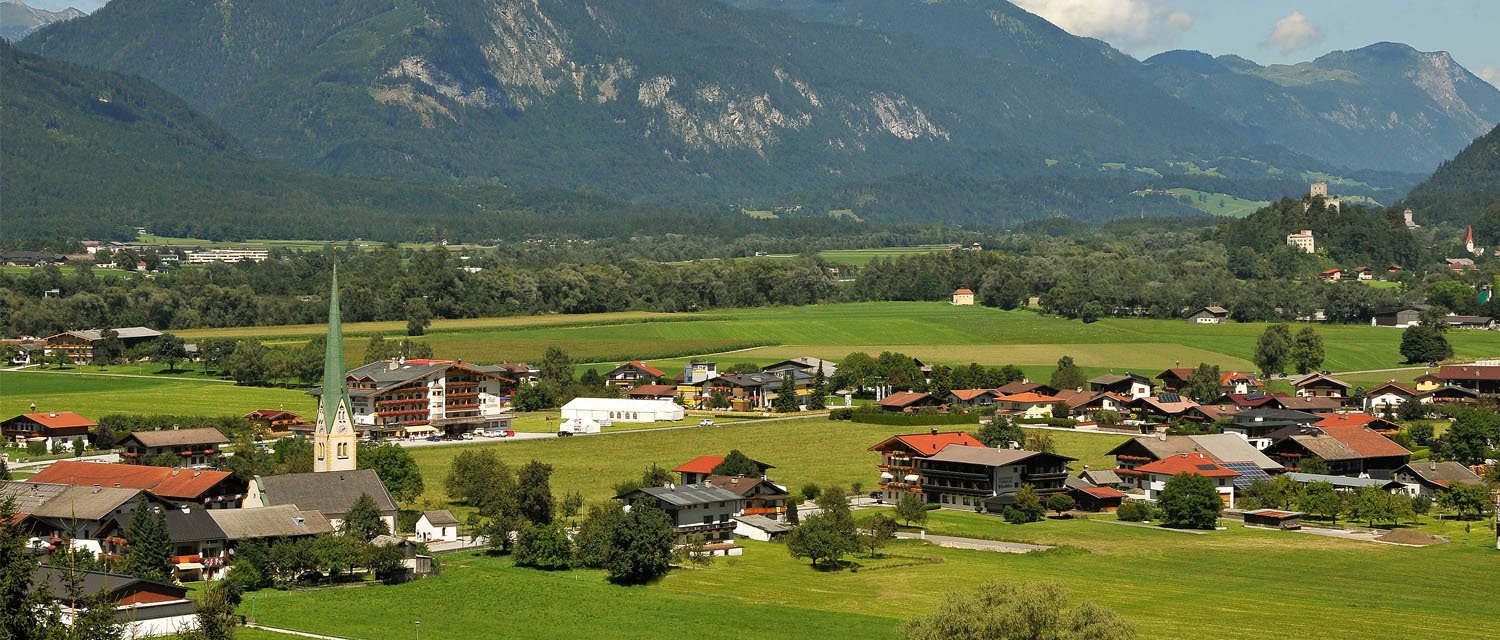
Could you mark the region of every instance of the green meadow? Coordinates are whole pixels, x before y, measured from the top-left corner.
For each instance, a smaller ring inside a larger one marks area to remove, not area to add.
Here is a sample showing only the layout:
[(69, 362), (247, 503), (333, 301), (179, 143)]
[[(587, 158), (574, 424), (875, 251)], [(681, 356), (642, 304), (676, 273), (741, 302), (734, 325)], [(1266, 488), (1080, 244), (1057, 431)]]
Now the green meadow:
[(196, 415), (241, 415), (260, 408), (284, 408), (294, 411), (311, 411), (316, 402), (302, 391), (268, 387), (242, 387), (226, 382), (192, 379), (113, 376), (82, 373), (26, 370), (22, 371), (0, 371), (0, 414), (7, 418), (29, 411), (33, 401), (39, 411), (72, 411), (92, 419), (111, 413)]
[(717, 559), (705, 568), (677, 569), (653, 585), (616, 588), (596, 570), (548, 572), (516, 567), (506, 558), (467, 552), (441, 555), (443, 574), (404, 585), (258, 592), (240, 608), (266, 626), (351, 638), (391, 640), (421, 636), (432, 638), (892, 638), (902, 620), (933, 610), (947, 591), (972, 588), (986, 580), (1063, 582), (1077, 594), (1117, 611), (1137, 627), (1141, 639), (1382, 638), (1419, 629), (1423, 638), (1488, 638), (1500, 613), (1500, 603), (1487, 588), (1500, 568), (1491, 533), (1459, 534), (1452, 543), (1425, 548), (1406, 548), (1230, 525), (1226, 530), (1197, 535), (1078, 519), (1010, 526), (998, 518), (970, 513), (938, 512), (929, 527), (933, 532), (982, 531), (992, 537), (1060, 546), (1041, 553), (1011, 554), (941, 548), (917, 541), (897, 541), (876, 558), (846, 557), (857, 570), (815, 571), (777, 544), (746, 541), (743, 557)]

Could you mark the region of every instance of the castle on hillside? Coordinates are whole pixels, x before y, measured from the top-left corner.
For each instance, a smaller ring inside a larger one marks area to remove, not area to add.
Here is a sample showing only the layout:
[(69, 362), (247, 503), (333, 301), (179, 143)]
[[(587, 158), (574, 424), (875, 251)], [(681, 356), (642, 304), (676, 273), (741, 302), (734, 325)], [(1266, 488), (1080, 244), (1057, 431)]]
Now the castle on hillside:
[[(1309, 200), (1320, 197), (1324, 200), (1325, 208), (1334, 211), (1341, 211), (1341, 201), (1338, 197), (1329, 197), (1328, 183), (1319, 181), (1311, 183), (1308, 196)], [(1304, 213), (1310, 208), (1310, 202), (1303, 202)]]

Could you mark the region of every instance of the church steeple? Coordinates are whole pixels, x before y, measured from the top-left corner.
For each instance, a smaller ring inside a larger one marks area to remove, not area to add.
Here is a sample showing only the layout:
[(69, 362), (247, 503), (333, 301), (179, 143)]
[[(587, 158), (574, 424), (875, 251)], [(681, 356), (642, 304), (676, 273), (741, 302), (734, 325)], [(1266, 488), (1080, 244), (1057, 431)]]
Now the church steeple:
[(356, 466), (356, 434), (352, 422), (351, 403), (347, 388), (344, 366), (343, 345), (336, 264), (333, 271), (323, 377), (314, 437), (314, 472), (353, 470)]

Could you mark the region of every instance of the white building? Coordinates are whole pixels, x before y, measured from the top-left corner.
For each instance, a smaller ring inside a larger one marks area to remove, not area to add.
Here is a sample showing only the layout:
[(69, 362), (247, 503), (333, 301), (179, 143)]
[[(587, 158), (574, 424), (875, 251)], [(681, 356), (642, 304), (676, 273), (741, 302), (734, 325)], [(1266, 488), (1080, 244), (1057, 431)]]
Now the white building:
[(1315, 253), (1316, 249), (1314, 234), (1312, 230), (1303, 230), (1286, 235), (1286, 241), (1287, 245), (1296, 247), (1306, 253)]
[(477, 430), (500, 430), (509, 428), (513, 413), (508, 405), (515, 383), (499, 366), (480, 366), (467, 363), (430, 359), (398, 360), (376, 362), (348, 371), (346, 380), (354, 426), (358, 431), (375, 436), (417, 436), (442, 432), (454, 435)]
[(1221, 465), (1212, 458), (1202, 453), (1183, 453), (1163, 458), (1135, 468), (1141, 475), (1140, 484), (1146, 491), (1146, 499), (1156, 502), (1164, 490), (1167, 481), (1178, 474), (1189, 473), (1205, 476), (1215, 484), (1216, 491), (1226, 508), (1235, 509), (1234, 479), (1239, 473)]
[(188, 263), (193, 264), (204, 264), (214, 262), (236, 263), (244, 261), (260, 262), (269, 258), (268, 250), (260, 249), (210, 249), (188, 253)]
[(414, 528), (415, 539), (422, 542), (437, 541), (445, 541), (450, 542), (458, 540), (457, 528), (460, 522), (447, 510), (424, 511), (417, 521)]
[(684, 419), (684, 408), (673, 402), (665, 400), (614, 399), (608, 398), (576, 398), (562, 407), (561, 418), (566, 421), (588, 422), (586, 421), (600, 422), (607, 420), (614, 422), (637, 422), (678, 421)]

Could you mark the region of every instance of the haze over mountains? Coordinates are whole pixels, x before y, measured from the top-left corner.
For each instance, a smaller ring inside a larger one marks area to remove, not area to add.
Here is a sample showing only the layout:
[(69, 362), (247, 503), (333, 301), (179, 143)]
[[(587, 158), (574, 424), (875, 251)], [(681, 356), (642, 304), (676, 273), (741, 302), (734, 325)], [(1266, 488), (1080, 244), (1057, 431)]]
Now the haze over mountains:
[(22, 0), (0, 0), (0, 39), (15, 41), (22, 38), (41, 27), (52, 23), (81, 17), (85, 14), (77, 9), (71, 7), (61, 11), (50, 11), (29, 6)]
[(244, 152), (299, 170), (446, 183), (583, 190), (653, 203), (813, 204), (804, 209), (853, 208), (865, 218), (990, 223), (1061, 214), (1087, 219), (1132, 214), (1143, 205), (1162, 215), (1191, 212), (1179, 204), (1128, 197), (1133, 190), (1181, 186), (1261, 200), (1301, 190), (1308, 175), (1339, 174), (1359, 179), (1344, 190), (1388, 202), (1500, 119), (1500, 93), (1448, 59), (1388, 43), (1329, 55), (1302, 66), (1262, 68), (1243, 60), (1176, 51), (1139, 62), (1096, 40), (1077, 37), (1000, 0), (727, 0), (644, 0), (579, 3), (560, 0), (263, 0), (252, 2), (115, 0), (90, 16), (45, 28), (20, 43), (22, 49), (78, 64), (141, 76), (177, 95), (225, 130)]

